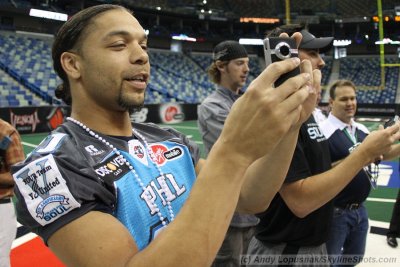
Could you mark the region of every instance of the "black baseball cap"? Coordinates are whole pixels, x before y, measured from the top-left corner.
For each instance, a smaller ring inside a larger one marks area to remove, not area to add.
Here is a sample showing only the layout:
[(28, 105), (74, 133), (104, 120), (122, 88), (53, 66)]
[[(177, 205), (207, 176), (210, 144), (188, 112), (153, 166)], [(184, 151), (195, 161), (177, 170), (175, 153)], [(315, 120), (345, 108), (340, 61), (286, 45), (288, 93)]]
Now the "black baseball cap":
[(300, 44), (299, 49), (311, 49), (316, 50), (317, 48), (321, 54), (330, 50), (332, 46), (334, 37), (322, 37), (318, 38), (306, 30), (304, 28), (303, 30), (299, 32), (302, 34), (302, 40)]
[(249, 57), (248, 56), (247, 52), (243, 45), (236, 41), (230, 40), (226, 41), (224, 41), (216, 45), (213, 52), (213, 61), (221, 60), (222, 61), (227, 61), (239, 58)]

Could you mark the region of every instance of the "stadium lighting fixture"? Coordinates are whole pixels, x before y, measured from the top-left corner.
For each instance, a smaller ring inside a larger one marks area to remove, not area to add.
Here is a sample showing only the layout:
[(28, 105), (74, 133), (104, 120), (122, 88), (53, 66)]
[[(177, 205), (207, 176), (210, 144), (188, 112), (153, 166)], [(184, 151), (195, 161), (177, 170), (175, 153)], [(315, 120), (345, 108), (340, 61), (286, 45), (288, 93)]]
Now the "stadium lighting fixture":
[(347, 46), (351, 44), (353, 42), (350, 40), (334, 40), (333, 45), (334, 46)]
[(67, 21), (68, 19), (68, 15), (63, 13), (54, 12), (43, 10), (35, 9), (31, 8), (29, 14), (30, 16), (43, 18), (62, 21)]
[(180, 34), (178, 35), (174, 35), (173, 34), (172, 39), (177, 40), (186, 41), (195, 42), (197, 41), (196, 38), (190, 37), (185, 34)]
[(400, 45), (400, 41), (394, 41), (389, 38), (384, 38), (384, 39), (380, 41), (376, 41), (375, 44), (387, 44)]
[(245, 38), (240, 38), (239, 41), (240, 44), (245, 45), (263, 45), (263, 40), (261, 39)]
[(266, 18), (248, 17), (241, 17), (240, 20), (241, 23), (260, 23), (273, 24), (281, 22), (279, 18)]

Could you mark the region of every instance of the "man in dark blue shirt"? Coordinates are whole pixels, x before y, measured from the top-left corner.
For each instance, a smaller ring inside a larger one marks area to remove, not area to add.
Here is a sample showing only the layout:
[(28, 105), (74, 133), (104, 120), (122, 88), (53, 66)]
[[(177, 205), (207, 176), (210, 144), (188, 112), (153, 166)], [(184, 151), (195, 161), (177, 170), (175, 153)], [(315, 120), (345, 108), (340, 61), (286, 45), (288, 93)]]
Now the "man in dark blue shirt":
[[(366, 240), (368, 229), (368, 216), (367, 211), (363, 203), (368, 196), (371, 189), (371, 184), (375, 183), (371, 175), (370, 167), (366, 166), (359, 171), (350, 182), (334, 199), (334, 210), (332, 224), (330, 230), (330, 234), (327, 244), (327, 248), (328, 254), (340, 257), (347, 255), (356, 256), (360, 262), (365, 252)], [(367, 128), (363, 125), (354, 121), (354, 117), (357, 109), (356, 88), (353, 82), (346, 80), (337, 80), (329, 89), (331, 111), (327, 119), (320, 124), (321, 129), (328, 140), (329, 144), (331, 158), (334, 165), (347, 157), (368, 136), (369, 132)], [(397, 144), (393, 150), (385, 155), (385, 158), (395, 157), (400, 150)]]

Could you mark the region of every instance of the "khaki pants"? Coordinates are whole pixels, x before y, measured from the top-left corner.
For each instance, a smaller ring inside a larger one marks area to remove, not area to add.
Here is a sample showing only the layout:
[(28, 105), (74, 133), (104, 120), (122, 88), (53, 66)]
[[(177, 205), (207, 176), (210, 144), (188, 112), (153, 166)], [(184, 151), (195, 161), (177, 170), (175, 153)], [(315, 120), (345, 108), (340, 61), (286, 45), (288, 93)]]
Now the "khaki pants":
[(0, 204), (0, 267), (10, 267), (10, 252), (13, 240), (15, 239), (17, 230), (17, 225), (15, 213), (14, 206), (12, 202), (8, 203), (4, 203)]

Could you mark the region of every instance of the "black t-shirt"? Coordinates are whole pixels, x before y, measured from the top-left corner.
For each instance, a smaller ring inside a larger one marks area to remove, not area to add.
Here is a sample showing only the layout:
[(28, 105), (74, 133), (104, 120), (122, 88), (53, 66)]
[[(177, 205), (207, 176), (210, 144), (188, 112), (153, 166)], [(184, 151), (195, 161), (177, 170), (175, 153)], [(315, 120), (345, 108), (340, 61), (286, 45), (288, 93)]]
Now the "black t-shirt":
[[(332, 213), (332, 202), (328, 203), (303, 218), (299, 218), (292, 213), (278, 192), (274, 198), (269, 207), (266, 211), (258, 215), (261, 220), (257, 227), (256, 236), (260, 241), (275, 244), (282, 243), (286, 243), (297, 246), (316, 246), (325, 242), (328, 237), (328, 231)], [(318, 126), (312, 115), (301, 127), (298, 140), (292, 161), (286, 178), (285, 183), (293, 182), (324, 172), (330, 168), (331, 162), (328, 143)]]

